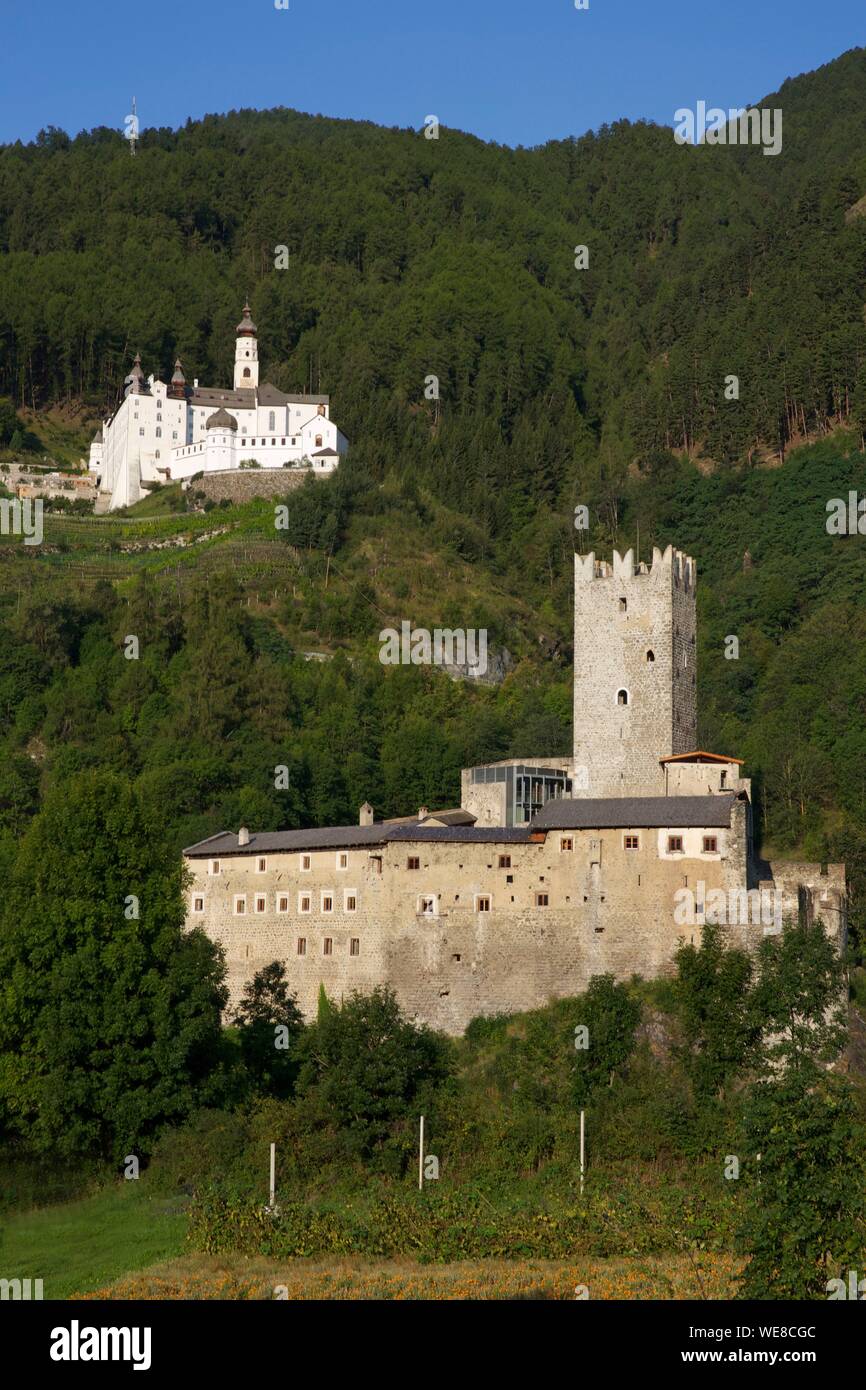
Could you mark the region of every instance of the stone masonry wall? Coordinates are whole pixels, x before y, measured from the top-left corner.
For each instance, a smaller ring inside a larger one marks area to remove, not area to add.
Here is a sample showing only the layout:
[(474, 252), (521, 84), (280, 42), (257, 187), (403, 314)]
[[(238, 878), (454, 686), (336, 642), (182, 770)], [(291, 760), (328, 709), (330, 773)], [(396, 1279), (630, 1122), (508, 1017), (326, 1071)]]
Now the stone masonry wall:
[[(651, 568), (635, 565), (632, 550), (621, 556), (615, 551), (610, 565), (595, 561), (594, 555), (575, 556), (574, 765), (588, 768), (588, 778), (575, 784), (575, 796), (664, 795), (664, 774), (658, 759), (669, 754), (694, 750), (696, 737), (695, 635), (696, 629), (695, 562), (669, 548), (663, 554), (656, 548)], [(618, 702), (620, 690), (627, 694), (627, 704)]]
[[(459, 1034), (475, 1015), (529, 1009), (584, 990), (593, 975), (609, 972), (621, 980), (637, 973), (649, 978), (669, 971), (679, 939), (699, 941), (701, 927), (674, 921), (675, 891), (684, 886), (727, 887), (744, 863), (743, 823), (732, 831), (716, 830), (718, 853), (703, 854), (701, 830), (683, 829), (685, 855), (668, 855), (666, 830), (550, 831), (544, 841), (523, 843), (402, 841), (358, 849), (310, 851), (311, 869), (302, 871), (298, 852), (265, 855), (265, 871), (258, 872), (259, 855), (244, 854), (221, 858), (219, 875), (208, 873), (208, 860), (188, 860), (193, 875), (188, 925), (199, 924), (225, 947), (233, 1008), (247, 979), (275, 958), (285, 962), (290, 983), (307, 1018), (315, 1014), (320, 983), (336, 1001), (377, 984), (390, 984), (408, 1015), (450, 1033)], [(301, 912), (300, 894), (310, 894), (312, 912)], [(638, 849), (625, 849), (625, 835), (638, 836)], [(234, 912), (235, 896), (246, 897), (244, 914)], [(356, 896), (356, 911), (346, 911), (345, 894)], [(333, 912), (323, 912), (323, 895), (333, 897)], [(346, 853), (348, 868), (337, 869), (339, 853)], [(744, 933), (760, 939), (760, 925)], [(195, 899), (203, 899), (204, 911), (194, 911)], [(305, 955), (298, 954), (298, 940), (306, 941)], [(432, 911), (424, 911), (422, 899), (432, 900)], [(256, 898), (264, 900), (264, 911), (255, 911)], [(490, 910), (479, 910), (486, 896)]]
[(203, 493), (205, 497), (217, 502), (227, 499), (233, 503), (241, 503), (255, 497), (282, 497), (303, 484), (308, 476), (317, 476), (309, 469), (236, 469), (206, 474), (189, 482), (189, 491)]

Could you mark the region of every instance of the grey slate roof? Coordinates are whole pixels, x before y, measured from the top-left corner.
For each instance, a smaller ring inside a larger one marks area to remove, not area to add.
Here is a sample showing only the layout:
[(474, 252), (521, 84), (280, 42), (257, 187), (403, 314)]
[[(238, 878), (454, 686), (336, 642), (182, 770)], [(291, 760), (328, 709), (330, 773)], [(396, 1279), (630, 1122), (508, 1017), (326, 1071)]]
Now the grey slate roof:
[(197, 387), (192, 390), (189, 397), (192, 404), (200, 406), (212, 405), (216, 407), (225, 406), (237, 409), (254, 409), (256, 404), (255, 391), (248, 388), (241, 391)]
[(219, 857), (234, 854), (249, 854), (322, 848), (338, 848), (383, 843), (386, 837), (384, 826), (380, 823), (366, 826), (355, 825), (339, 827), (314, 828), (276, 832), (250, 833), (248, 845), (239, 847), (237, 833), (224, 831), (182, 851), (190, 857)]
[(231, 855), (384, 845), (388, 843), (489, 843), (516, 844), (529, 842), (532, 832), (563, 829), (648, 828), (729, 828), (735, 793), (699, 796), (553, 800), (548, 803), (529, 824), (519, 827), (486, 827), (459, 825), (436, 826), (418, 822), (402, 823), (380, 822), (365, 826), (355, 825), (250, 834), (248, 845), (239, 846), (236, 832), (222, 832), (183, 850), (188, 857), (227, 857)]
[(735, 793), (713, 795), (605, 798), (601, 799), (560, 799), (549, 801), (533, 819), (530, 826), (535, 830), (595, 828), (684, 828), (695, 827), (724, 828), (730, 825), (731, 809)]
[(329, 395), (286, 394), (268, 382), (263, 382), (258, 389), (258, 401), (260, 405), (267, 406), (289, 404), (306, 404), (316, 406), (320, 404), (329, 405)]

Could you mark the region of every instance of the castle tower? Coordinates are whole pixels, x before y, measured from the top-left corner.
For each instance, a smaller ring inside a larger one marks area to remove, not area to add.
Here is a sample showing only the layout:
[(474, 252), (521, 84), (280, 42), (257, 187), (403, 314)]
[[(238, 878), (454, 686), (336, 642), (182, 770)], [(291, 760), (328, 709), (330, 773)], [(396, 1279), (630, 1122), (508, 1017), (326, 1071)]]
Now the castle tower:
[(237, 325), (236, 352), (234, 374), (234, 389), (257, 389), (259, 382), (259, 372), (257, 342), (257, 329), (251, 318), (250, 304), (245, 303), (241, 322)]
[(655, 547), (651, 569), (642, 563), (635, 567), (633, 551), (613, 554), (612, 563), (596, 562), (594, 554), (575, 556), (574, 726), (574, 796), (611, 797), (664, 794), (664, 777), (658, 761), (668, 755), (693, 751), (696, 747), (696, 567), (693, 559), (669, 547), (663, 553)]

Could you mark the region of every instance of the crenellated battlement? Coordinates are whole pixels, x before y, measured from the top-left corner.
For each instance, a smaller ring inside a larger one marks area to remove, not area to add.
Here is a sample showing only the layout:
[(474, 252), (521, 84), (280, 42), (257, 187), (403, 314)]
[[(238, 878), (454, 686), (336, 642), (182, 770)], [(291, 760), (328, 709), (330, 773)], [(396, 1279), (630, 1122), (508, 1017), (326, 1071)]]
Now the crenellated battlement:
[(612, 552), (612, 561), (596, 560), (594, 551), (586, 555), (575, 554), (575, 580), (585, 582), (601, 579), (614, 579), (625, 581), (647, 577), (658, 582), (666, 583), (672, 582), (676, 587), (691, 591), (696, 587), (697, 571), (694, 559), (669, 544), (664, 551), (654, 546), (651, 567), (643, 561), (636, 563), (634, 549), (629, 549), (623, 554), (616, 550)]

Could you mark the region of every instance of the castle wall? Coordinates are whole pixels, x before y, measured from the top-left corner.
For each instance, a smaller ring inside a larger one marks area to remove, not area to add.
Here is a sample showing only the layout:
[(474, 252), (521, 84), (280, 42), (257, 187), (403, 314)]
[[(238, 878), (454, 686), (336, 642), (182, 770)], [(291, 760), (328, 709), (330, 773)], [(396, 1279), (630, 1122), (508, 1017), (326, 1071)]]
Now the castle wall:
[[(390, 841), (379, 847), (346, 850), (348, 869), (336, 870), (337, 850), (310, 850), (311, 870), (301, 871), (299, 853), (268, 854), (265, 873), (256, 872), (257, 855), (235, 855), (221, 860), (221, 874), (209, 875), (205, 859), (188, 860), (193, 876), (188, 924), (199, 924), (225, 947), (233, 1008), (246, 981), (275, 958), (284, 961), (290, 983), (307, 1018), (315, 1015), (320, 982), (334, 1000), (382, 983), (392, 986), (408, 1015), (450, 1033), (460, 1033), (475, 1015), (529, 1009), (585, 990), (593, 975), (609, 972), (622, 981), (635, 973), (650, 977), (668, 972), (679, 940), (700, 940), (700, 927), (675, 921), (676, 891), (684, 886), (725, 889), (745, 859), (745, 848), (735, 843), (745, 824), (731, 832), (714, 828), (720, 852), (700, 854), (700, 833), (689, 829), (683, 856), (661, 854), (659, 830), (551, 831), (537, 842)], [(235, 895), (246, 895), (246, 914), (239, 916), (233, 911)], [(300, 911), (301, 893), (310, 893), (312, 912)], [(356, 894), (356, 911), (345, 911), (345, 893)], [(334, 912), (322, 912), (322, 896), (332, 894)], [(625, 836), (638, 836), (639, 849), (625, 849)], [(763, 932), (759, 925), (745, 930), (755, 944)], [(265, 912), (253, 912), (255, 895), (265, 899)], [(204, 897), (204, 912), (191, 910), (196, 897)], [(306, 941), (306, 954), (298, 955), (298, 939)], [(332, 940), (331, 955), (325, 955), (325, 938)], [(486, 897), (490, 910), (478, 910)]]

